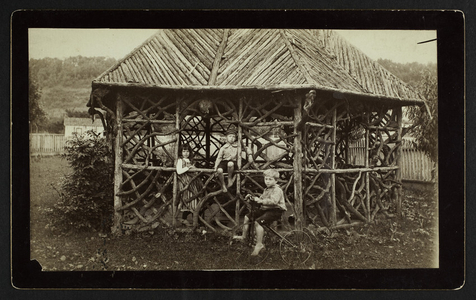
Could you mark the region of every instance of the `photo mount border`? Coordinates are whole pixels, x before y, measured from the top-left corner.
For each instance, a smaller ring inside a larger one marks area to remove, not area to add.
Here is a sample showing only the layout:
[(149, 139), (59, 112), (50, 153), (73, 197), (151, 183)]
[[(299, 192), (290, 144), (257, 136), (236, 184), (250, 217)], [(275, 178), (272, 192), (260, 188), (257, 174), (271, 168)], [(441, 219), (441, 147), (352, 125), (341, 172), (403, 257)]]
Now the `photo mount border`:
[(429, 289), (433, 290), (457, 289), (465, 283), (465, 195), (464, 124), (465, 88), (464, 15), (460, 11), (426, 10), (256, 10), (249, 11), (227, 10), (169, 10), (76, 10), (44, 11), (18, 11), (12, 14), (12, 68), (12, 137), (28, 137), (28, 67), (28, 28), (271, 28), (360, 29), (437, 30), (438, 53), (439, 124), (446, 124), (439, 127), (439, 231), (440, 257), (438, 269), (415, 269), (329, 270), (217, 271), (140, 271), (42, 272), (38, 263), (30, 261), (29, 234), (29, 187), (24, 186), (25, 178), (29, 178), (29, 150), (28, 139), (14, 139), (12, 145), (11, 251), (12, 285), (21, 289), (41, 288), (48, 289), (260, 289), (364, 289)]

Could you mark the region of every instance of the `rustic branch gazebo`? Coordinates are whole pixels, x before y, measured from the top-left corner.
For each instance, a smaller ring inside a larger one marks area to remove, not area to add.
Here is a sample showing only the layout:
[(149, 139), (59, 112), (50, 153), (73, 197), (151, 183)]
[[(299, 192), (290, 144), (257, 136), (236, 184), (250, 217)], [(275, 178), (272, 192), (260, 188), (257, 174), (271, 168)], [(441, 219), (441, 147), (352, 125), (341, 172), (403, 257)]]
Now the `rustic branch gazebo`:
[[(379, 214), (394, 215), (400, 212), (401, 175), (400, 166), (402, 135), (402, 106), (423, 105), (425, 101), (404, 83), (331, 30), (254, 29), (161, 29), (131, 53), (93, 81), (89, 105), (92, 115), (104, 111), (108, 136), (115, 153), (115, 217), (113, 232), (150, 230), (162, 224), (175, 225), (180, 201), (199, 201), (193, 212), (193, 226), (205, 226), (213, 230), (231, 230), (243, 214), (243, 198), (248, 193), (261, 193), (264, 188), (262, 170), (272, 168), (280, 170), (280, 182), (289, 210), (283, 221), (286, 227), (291, 219), (299, 229), (310, 223), (322, 227), (349, 226), (359, 222), (370, 222)], [(213, 168), (219, 148), (223, 143), (223, 134), (229, 126), (236, 126), (238, 133), (238, 148), (245, 147), (251, 149), (254, 163), (239, 159), (234, 186), (225, 193), (221, 190)], [(184, 191), (192, 191), (190, 185), (179, 189), (174, 164), (178, 156), (179, 144), (191, 144), (197, 163), (192, 179), (203, 182), (199, 190), (193, 190), (193, 196), (183, 199)], [(364, 143), (364, 151), (358, 155), (351, 151), (352, 142)], [(363, 163), (357, 165), (356, 154)]]

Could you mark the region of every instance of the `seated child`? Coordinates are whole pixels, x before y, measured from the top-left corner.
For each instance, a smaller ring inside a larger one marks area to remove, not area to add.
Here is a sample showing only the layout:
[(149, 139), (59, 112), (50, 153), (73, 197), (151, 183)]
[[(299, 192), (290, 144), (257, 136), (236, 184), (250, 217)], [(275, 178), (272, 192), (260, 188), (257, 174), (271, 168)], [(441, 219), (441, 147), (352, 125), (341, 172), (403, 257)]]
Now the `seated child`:
[[(237, 131), (234, 127), (230, 127), (226, 132), (226, 142), (220, 149), (216, 159), (214, 168), (217, 173), (219, 179), (222, 186), (222, 191), (227, 193), (227, 187), (230, 187), (233, 183), (233, 173), (237, 165), (238, 157), (242, 157), (238, 153)], [(251, 152), (248, 148), (242, 147), (242, 151), (246, 151), (247, 155), (250, 160), (252, 159)], [(228, 185), (225, 185), (223, 171), (227, 169), (228, 177)]]
[[(251, 255), (254, 256), (258, 255), (260, 251), (264, 246), (262, 242), (264, 233), (263, 224), (270, 225), (272, 222), (280, 219), (282, 214), (286, 209), (284, 194), (281, 188), (278, 186), (277, 181), (279, 177), (279, 172), (273, 169), (268, 169), (263, 172), (266, 188), (260, 197), (252, 197), (253, 200), (261, 204), (260, 208), (254, 211), (255, 224), (256, 236), (257, 242)], [(235, 236), (236, 239), (246, 239), (249, 225), (243, 226), (243, 236)], [(245, 217), (244, 221), (245, 225), (251, 217), (248, 213)]]

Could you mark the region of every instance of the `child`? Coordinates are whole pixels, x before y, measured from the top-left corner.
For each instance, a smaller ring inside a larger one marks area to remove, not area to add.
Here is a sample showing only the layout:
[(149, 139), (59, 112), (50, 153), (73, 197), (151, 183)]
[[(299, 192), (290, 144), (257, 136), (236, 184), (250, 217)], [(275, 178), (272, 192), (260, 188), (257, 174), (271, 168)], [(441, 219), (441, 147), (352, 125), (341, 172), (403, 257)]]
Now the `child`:
[[(253, 216), (255, 219), (255, 226), (257, 242), (251, 255), (256, 257), (260, 251), (264, 246), (262, 242), (264, 233), (264, 229), (261, 225), (268, 225), (275, 221), (280, 219), (282, 214), (286, 209), (284, 194), (281, 188), (276, 184), (279, 177), (279, 172), (273, 169), (268, 169), (263, 172), (266, 188), (260, 197), (252, 197), (253, 200), (261, 204), (261, 207), (254, 212)], [(243, 227), (243, 235), (233, 237), (236, 239), (246, 239), (246, 235), (248, 231), (248, 224)], [(244, 219), (245, 224), (250, 220), (251, 215), (247, 214)]]
[(179, 192), (183, 189), (188, 185), (189, 185), (187, 189), (182, 192), (181, 200), (178, 206), (179, 211), (182, 211), (182, 215), (183, 223), (187, 225), (188, 221), (184, 217), (191, 212), (193, 213), (197, 206), (198, 198), (190, 201), (187, 200), (195, 196), (200, 191), (201, 187), (201, 183), (197, 178), (191, 182), (193, 176), (187, 171), (193, 170), (194, 164), (192, 152), (190, 146), (187, 144), (183, 145), (179, 151), (179, 157), (176, 164), (176, 170), (178, 175), (178, 188)]
[[(233, 175), (234, 171), (237, 166), (237, 161), (239, 156), (242, 157), (238, 153), (237, 130), (233, 127), (231, 127), (225, 132), (226, 138), (226, 143), (221, 147), (216, 160), (214, 168), (217, 173), (219, 179), (222, 187), (222, 192), (227, 192), (227, 187), (231, 187), (233, 183)], [(251, 152), (248, 148), (242, 147), (243, 151), (247, 153), (250, 161), (252, 160), (252, 156)], [(226, 168), (228, 175), (228, 184), (226, 187), (223, 173)]]

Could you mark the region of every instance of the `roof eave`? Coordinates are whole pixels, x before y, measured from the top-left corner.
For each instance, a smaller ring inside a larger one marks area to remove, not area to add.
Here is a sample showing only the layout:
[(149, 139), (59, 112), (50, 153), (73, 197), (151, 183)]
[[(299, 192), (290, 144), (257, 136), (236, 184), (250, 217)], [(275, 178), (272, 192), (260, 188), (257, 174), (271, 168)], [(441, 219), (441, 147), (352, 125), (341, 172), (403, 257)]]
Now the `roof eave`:
[(312, 89), (327, 93), (332, 93), (332, 96), (337, 99), (357, 100), (366, 101), (379, 101), (390, 102), (394, 105), (401, 106), (422, 105), (426, 102), (421, 99), (417, 99), (393, 97), (382, 95), (364, 93), (339, 89), (321, 86), (313, 84), (287, 85), (250, 86), (205, 86), (163, 85), (156, 85), (140, 83), (109, 83), (94, 81), (93, 80), (92, 85), (93, 90), (100, 87), (113, 88), (135, 88), (152, 89), (168, 91), (268, 91), (272, 92), (306, 90), (307, 91)]

